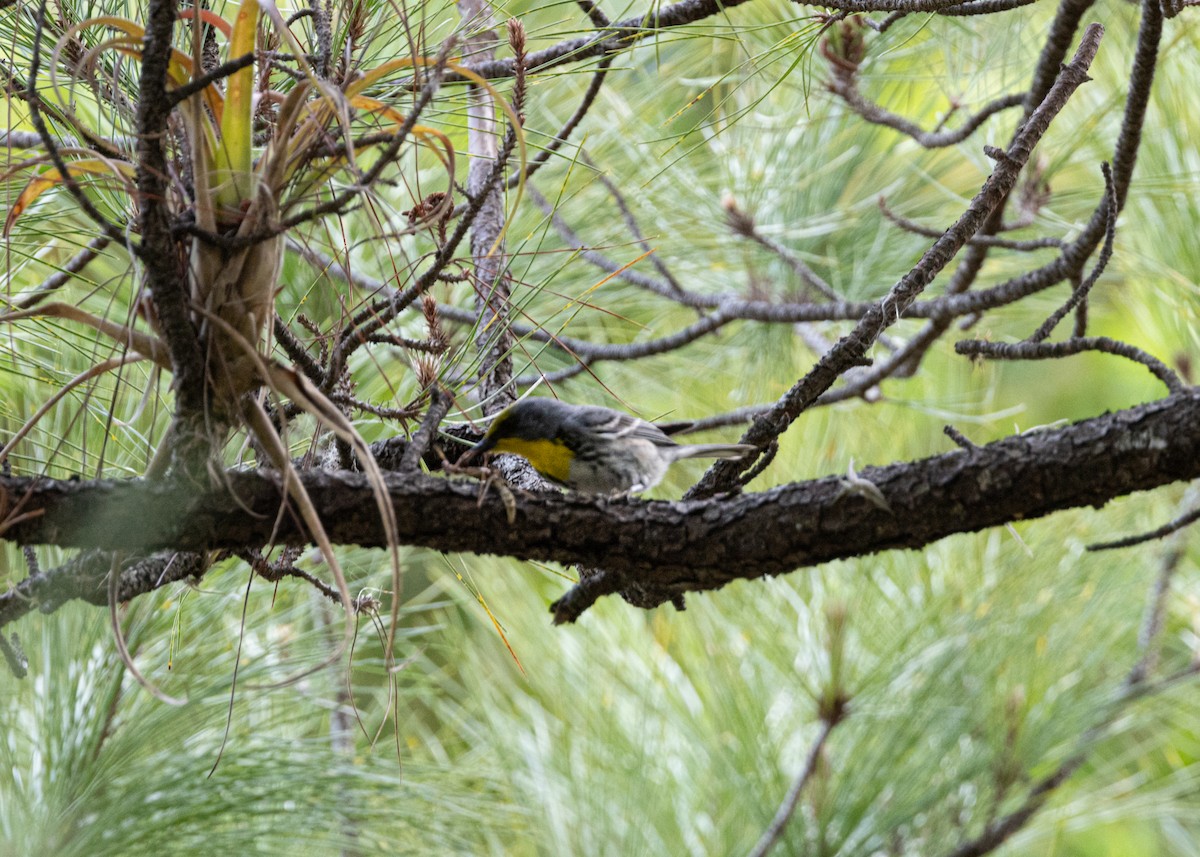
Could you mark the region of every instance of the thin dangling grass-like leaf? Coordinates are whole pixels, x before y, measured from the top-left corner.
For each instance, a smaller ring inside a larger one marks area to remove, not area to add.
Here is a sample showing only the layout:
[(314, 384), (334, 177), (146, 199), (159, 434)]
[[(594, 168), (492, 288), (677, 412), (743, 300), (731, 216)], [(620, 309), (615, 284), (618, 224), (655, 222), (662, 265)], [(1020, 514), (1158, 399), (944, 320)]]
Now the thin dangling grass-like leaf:
[[(369, 447), (350, 422), (327, 397), (296, 372), (265, 360), (249, 342), (219, 316), (205, 312), (206, 318), (223, 329), (230, 342), (240, 345), (249, 360), (253, 362), (262, 381), (278, 394), (293, 402), (353, 448), (371, 484), (384, 528), (391, 559), (395, 598), (401, 591), (402, 576), (394, 511), (382, 473)], [(354, 634), (353, 605), (342, 569), (318, 514), (291, 461), (285, 445), (257, 400), (252, 400), (243, 412), (251, 429), (284, 476), (287, 493), (295, 500), (313, 538), (334, 575), (347, 617), (346, 633), (342, 644), (327, 663), (333, 663), (347, 647)], [(389, 651), (394, 642), (394, 624), (389, 637)], [(297, 680), (313, 670), (307, 670), (289, 681)]]
[(169, 354), (165, 345), (152, 336), (90, 313), (76, 306), (60, 302), (53, 302), (22, 311), (0, 316), (0, 324), (29, 318), (42, 317), (62, 318), (86, 325), (107, 336), (118, 343), (127, 345), (135, 351), (152, 360), (163, 368), (171, 369)]
[(81, 384), (126, 365), (142, 361), (147, 358), (140, 354), (127, 354), (122, 356), (111, 358), (93, 366), (61, 385), (9, 439), (3, 448), (0, 448), (0, 461), (4, 461), (20, 441), (32, 430), (45, 414), (72, 390)]
[[(198, 14), (201, 22), (209, 25), (217, 29), (225, 36), (227, 40), (231, 39), (233, 28), (228, 21), (210, 10), (204, 9), (197, 10), (188, 8), (181, 10), (177, 16), (179, 20), (193, 20)], [(232, 57), (238, 55), (231, 52)]]
[(121, 552), (115, 552), (112, 559), (108, 581), (108, 602), (111, 626), (119, 655), (129, 672), (144, 689), (157, 699), (171, 706), (181, 707), (187, 704), (187, 699), (170, 696), (159, 689), (144, 676), (134, 663), (122, 631), (117, 609), (120, 584), (120, 572), (122, 557)]
[[(11, 206), (3, 227), (3, 237), (8, 240), (14, 223), (43, 192), (63, 182), (63, 176), (57, 168), (53, 167), (31, 179)], [(112, 174), (121, 179), (126, 187), (131, 187), (130, 183), (135, 177), (136, 171), (132, 164), (126, 162), (98, 157), (68, 162), (70, 173), (86, 173), (95, 175)]]
[[(108, 40), (90, 51), (88, 56), (97, 54), (102, 49), (111, 48), (140, 61), (142, 54), (141, 46), (145, 38), (145, 29), (134, 21), (117, 16), (103, 15), (87, 19), (68, 28), (57, 42), (52, 55), (53, 62), (50, 67), (50, 85), (55, 92), (59, 88), (55, 69), (62, 64), (60, 53), (82, 31), (91, 27), (110, 27), (124, 33), (127, 38)], [(176, 48), (171, 48), (167, 72), (168, 80), (176, 87), (182, 86), (192, 79), (195, 73), (191, 58)], [(216, 87), (206, 87), (204, 91), (205, 98), (219, 122), (224, 101)]]
[[(424, 125), (417, 124), (412, 127), (412, 134), (423, 140), (436, 155), (452, 177), (455, 162), (453, 145), (448, 136), (440, 131)], [(397, 127), (403, 124), (406, 117), (397, 109), (377, 99), (357, 94), (349, 99), (352, 107), (372, 113), (382, 114), (396, 123)], [(431, 142), (429, 138), (434, 138), (442, 144), (440, 148)]]

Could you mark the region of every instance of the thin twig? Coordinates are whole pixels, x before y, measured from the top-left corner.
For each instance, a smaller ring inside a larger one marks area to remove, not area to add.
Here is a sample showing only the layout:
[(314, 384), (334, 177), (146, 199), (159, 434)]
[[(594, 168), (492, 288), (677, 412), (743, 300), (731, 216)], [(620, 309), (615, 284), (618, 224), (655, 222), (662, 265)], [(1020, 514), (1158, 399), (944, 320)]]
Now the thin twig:
[(947, 8), (959, 7), (965, 4), (960, 0), (833, 0), (827, 3), (823, 2), (823, 6), (844, 12), (868, 14), (882, 12), (920, 13), (939, 12)]
[(955, 344), (955, 351), (961, 355), (1000, 360), (1032, 360), (1055, 359), (1088, 351), (1094, 351), (1120, 356), (1141, 364), (1165, 385), (1171, 394), (1183, 392), (1187, 386), (1176, 373), (1155, 357), (1131, 345), (1105, 337), (1080, 337), (1053, 343), (1039, 342), (997, 343), (974, 340), (963, 340)]
[(1015, 93), (994, 99), (968, 118), (955, 130), (928, 132), (903, 117), (889, 111), (863, 97), (850, 77), (833, 75), (828, 84), (830, 91), (842, 98), (850, 108), (867, 122), (891, 128), (911, 138), (919, 145), (926, 149), (941, 148), (956, 145), (964, 140), (989, 118), (997, 113), (1024, 104), (1025, 93)]
[[(653, 7), (648, 11), (616, 22), (598, 33), (568, 39), (528, 55), (527, 67), (530, 74), (546, 71), (557, 66), (626, 51), (645, 39), (663, 31), (697, 22), (706, 18), (725, 14), (727, 10), (753, 1), (749, 0), (682, 0), (673, 4)], [(488, 61), (470, 63), (470, 70), (487, 79), (509, 78), (514, 75), (514, 61), (510, 59), (496, 59)], [(452, 73), (445, 76), (446, 83), (462, 83), (467, 81), (463, 76)]]
[(943, 428), (943, 433), (947, 435), (957, 445), (961, 448), (967, 451), (979, 450), (979, 446), (973, 442), (952, 425), (947, 424)]
[(112, 242), (106, 234), (95, 237), (63, 266), (36, 287), (25, 297), (13, 303), (13, 308), (17, 310), (25, 310), (35, 307), (76, 276)]
[(274, 319), (273, 329), (276, 340), (296, 366), (318, 387), (324, 386), (326, 379), (326, 373), (316, 360), (308, 353), (299, 339), (277, 314)]
[[(1064, 245), (1061, 239), (1051, 237), (1021, 240), (1004, 238), (992, 235), (975, 235), (967, 242), (974, 246), (983, 246), (1025, 252), (1048, 248), (1060, 248)], [(878, 204), (882, 214), (890, 221), (906, 231), (926, 237), (937, 238), (943, 233), (939, 230), (924, 226), (915, 221), (897, 214), (888, 207), (884, 197), (880, 197)]]
[(839, 721), (831, 719), (821, 721), (821, 729), (806, 755), (805, 764), (794, 780), (789, 790), (768, 827), (749, 853), (747, 857), (765, 857), (781, 837), (795, 810), (804, 789), (816, 770), (818, 761), (830, 734)]
[(649, 276), (626, 265), (619, 263), (588, 247), (587, 243), (567, 225), (557, 211), (531, 183), (525, 189), (530, 198), (550, 219), (553, 227), (567, 245), (578, 250), (580, 257), (604, 271), (641, 288), (691, 307), (715, 306), (717, 302), (709, 300), (690, 292), (680, 291), (668, 283)]
[(1181, 530), (1200, 519), (1200, 506), (1183, 513), (1162, 526), (1148, 532), (1115, 540), (1088, 545), (1086, 549), (1090, 551), (1099, 551), (1129, 547), (1160, 539)]
[(1138, 648), (1142, 655), (1126, 678), (1127, 685), (1134, 687), (1144, 683), (1157, 667), (1160, 651), (1161, 636), (1165, 626), (1166, 605), (1172, 580), (1184, 554), (1184, 547), (1177, 542), (1169, 547), (1160, 565), (1159, 573), (1148, 597), (1142, 624), (1138, 636)]
[[(1091, 274), (1076, 287), (1067, 301), (1050, 315), (1042, 325), (1026, 340), (1034, 343), (1044, 341), (1064, 317), (1078, 306), (1084, 308), (1088, 295), (1111, 259), (1115, 234), (1118, 207), (1111, 169), (1107, 163), (1103, 163), (1101, 167), (1105, 182), (1106, 192), (1105, 199), (1108, 216), (1106, 220), (1105, 239), (1099, 256)], [(1083, 334), (1080, 329), (1085, 323), (1086, 315), (1082, 315), (1084, 321), (1077, 325), (1075, 338), (1082, 338)]]
[(727, 225), (734, 233), (752, 240), (773, 253), (792, 269), (806, 286), (831, 301), (841, 301), (842, 297), (794, 252), (785, 246), (763, 234), (758, 228), (753, 217), (741, 209), (732, 198), (727, 198), (723, 203)]
[[(601, 59), (576, 109), (552, 140), (528, 162), (525, 168), (525, 177), (526, 181), (547, 163), (552, 154), (558, 151), (567, 141), (571, 134), (587, 114), (594, 102), (605, 80), (614, 58), (612, 54)], [(519, 174), (510, 177), (506, 185), (508, 189), (516, 188), (521, 179)]]
[(644, 236), (637, 221), (629, 207), (622, 192), (612, 180), (596, 168), (595, 164), (584, 153), (582, 157), (589, 167), (596, 169), (596, 177), (613, 198), (626, 226), (637, 245), (648, 254), (647, 258), (663, 279), (677, 295), (685, 291), (660, 257), (654, 250)]
[(1148, 596), (1146, 610), (1139, 630), (1138, 643), (1139, 656), (1116, 691), (1102, 718), (1082, 734), (1073, 752), (1056, 769), (1036, 783), (1018, 808), (987, 825), (981, 835), (963, 842), (944, 857), (981, 857), (994, 851), (1025, 826), (1041, 809), (1057, 789), (1070, 778), (1088, 759), (1095, 745), (1119, 718), (1131, 702), (1163, 691), (1200, 671), (1200, 662), (1194, 662), (1186, 668), (1152, 683), (1147, 680), (1157, 658), (1157, 646), (1163, 630), (1167, 594), (1178, 563), (1182, 556), (1182, 548), (1174, 545), (1165, 557)]
[(201, 92), (211, 84), (232, 75), (236, 72), (253, 64), (255, 60), (255, 55), (253, 51), (226, 62), (181, 86), (170, 91), (169, 98), (172, 104), (178, 104), (195, 94)]
[(437, 434), (438, 427), (448, 412), (453, 401), (452, 397), (435, 384), (429, 390), (430, 398), (428, 410), (418, 430), (413, 435), (401, 458), (399, 469), (401, 473), (415, 472), (422, 457), (429, 448)]

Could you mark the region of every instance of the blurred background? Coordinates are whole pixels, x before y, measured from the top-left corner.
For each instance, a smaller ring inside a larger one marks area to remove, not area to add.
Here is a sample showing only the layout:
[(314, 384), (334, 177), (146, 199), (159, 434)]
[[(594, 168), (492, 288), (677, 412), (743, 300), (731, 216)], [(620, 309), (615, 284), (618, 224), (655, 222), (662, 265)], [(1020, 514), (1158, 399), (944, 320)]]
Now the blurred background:
[[(384, 660), (389, 576), (382, 552), (342, 549), (352, 594), (377, 593), (382, 613), (360, 617), (352, 653), (324, 666), (342, 640), (341, 608), (299, 581), (253, 581), (244, 562), (224, 560), (195, 587), (177, 585), (129, 603), (120, 617), (137, 664), (158, 687), (189, 702), (175, 709), (149, 696), (123, 671), (104, 609), (75, 602), (11, 625), (30, 664), (23, 680), (0, 670), (0, 853), (15, 855), (263, 854), (724, 855), (748, 852), (767, 826), (821, 728), (817, 703), (830, 686), (849, 695), (849, 715), (832, 734), (776, 854), (941, 855), (1023, 801), (1033, 783), (1085, 748), (1087, 761), (1000, 853), (1011, 855), (1200, 855), (1200, 694), (1192, 681), (1116, 707), (1124, 680), (1139, 658), (1138, 629), (1170, 544), (1089, 554), (1087, 544), (1154, 528), (1178, 513), (1183, 485), (1087, 509), (690, 596), (684, 613), (667, 606), (647, 612), (606, 597), (573, 626), (551, 627), (547, 605), (572, 585), (574, 569), (406, 548), (395, 669)], [(657, 258), (687, 288), (703, 293), (794, 299), (803, 287), (778, 257), (727, 228), (721, 200), (731, 199), (849, 300), (881, 297), (932, 242), (888, 223), (878, 204), (941, 232), (958, 216), (992, 168), (982, 146), (1006, 144), (1017, 112), (999, 113), (959, 146), (929, 152), (894, 131), (867, 125), (828, 94), (813, 8), (773, 1), (748, 4), (619, 55), (591, 113), (533, 183), (575, 233), (619, 265), (650, 266), (601, 176), (612, 180)], [(1160, 397), (1162, 386), (1139, 365), (1100, 354), (1039, 363), (974, 363), (953, 353), (954, 338), (1022, 339), (1067, 297), (1062, 286), (986, 316), (971, 331), (936, 344), (914, 377), (885, 382), (877, 397), (807, 411), (785, 435), (778, 457), (749, 490), (947, 452), (946, 423), (979, 444), (1044, 425), (1084, 418)], [(1186, 374), (1197, 353), (1199, 122), (1192, 107), (1200, 35), (1182, 19), (1169, 20), (1145, 136), (1111, 263), (1092, 293), (1091, 331), (1140, 346)], [(814, 336), (833, 341), (849, 323), (796, 327), (737, 322), (679, 351), (633, 362), (604, 362), (538, 393), (627, 409), (649, 419), (688, 420), (774, 400), (815, 362)], [(864, 94), (925, 128), (1027, 85), (1053, 7), (1041, 4), (984, 19), (908, 16), (870, 41), (859, 84)], [(509, 249), (520, 321), (597, 343), (649, 341), (688, 325), (696, 313), (590, 266), (532, 199), (510, 191)], [(1074, 237), (1099, 201), (1123, 105), (1139, 9), (1111, 2), (1093, 8), (1108, 30), (1090, 75), (1033, 155), (1051, 192), (1018, 237)], [(140, 475), (168, 416), (168, 380), (139, 365), (80, 387), (51, 412), (11, 457), (15, 474)], [(390, 223), (438, 184), (434, 156), (416, 150), (396, 181), (356, 212), (306, 228), (297, 242), (350, 263), (357, 274), (402, 287), (431, 249), (428, 234), (391, 235)], [(0, 432), (12, 434), (53, 391), (113, 348), (77, 326), (50, 321), (5, 328), (0, 344)], [(4, 248), (8, 294), (38, 284), (93, 236), (61, 191), (27, 212)], [(1195, 658), (1200, 605), (1197, 547), (1185, 538), (1167, 606), (1160, 674), (1183, 669)], [(285, 260), (280, 316), (333, 319), (364, 296), (293, 252)], [(525, 109), (530, 150), (546, 143), (573, 111), (590, 78), (585, 64), (532, 77)], [(420, 395), (415, 355), (398, 347), (359, 351), (353, 375), (360, 398), (396, 407)], [(106, 313), (126, 311), (135, 271), (114, 252), (90, 264), (72, 299)], [(453, 345), (434, 365), (459, 400), (451, 422), (480, 416), (472, 406), (473, 330), (447, 323)], [(496, 13), (523, 19), (535, 50), (583, 27), (573, 5), (509, 2)], [(518, 376), (566, 369), (571, 357), (526, 338), (513, 350)], [(447, 89), (429, 117), (465, 151), (462, 91)], [(995, 284), (1053, 256), (992, 253), (979, 285)], [(418, 8), (431, 53), (460, 20), (451, 6)], [(651, 497), (677, 499), (702, 473), (703, 462), (680, 463)], [(401, 34), (394, 10), (380, 3), (371, 50), (384, 53)], [(355, 423), (368, 441), (401, 433), (406, 426), (367, 415)], [(11, 587), (28, 573), (20, 549), (4, 545), (2, 579)], [(431, 292), (442, 305), (470, 306), (471, 285), (446, 283)], [(69, 20), (130, 6), (60, 3)], [(20, 4), (1, 10), (14, 51), (21, 45)], [(8, 102), (9, 128), (28, 128), (20, 102)], [(63, 562), (63, 552), (38, 549), (42, 568)], [(325, 568), (315, 552), (299, 564), (320, 576)], [(903, 320), (890, 332), (901, 338), (923, 323)], [(736, 440), (736, 426), (699, 437)], [(645, 10), (607, 8), (613, 21)], [(9, 201), (25, 181), (9, 175)]]

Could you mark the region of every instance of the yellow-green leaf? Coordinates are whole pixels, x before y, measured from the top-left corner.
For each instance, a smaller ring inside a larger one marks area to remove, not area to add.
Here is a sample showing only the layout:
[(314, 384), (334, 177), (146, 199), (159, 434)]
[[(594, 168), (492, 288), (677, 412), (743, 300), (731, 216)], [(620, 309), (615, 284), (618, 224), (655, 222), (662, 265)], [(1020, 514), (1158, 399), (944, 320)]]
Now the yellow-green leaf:
[[(226, 85), (225, 107), (221, 122), (221, 140), (216, 152), (216, 169), (212, 175), (216, 183), (216, 198), (219, 205), (236, 210), (244, 200), (249, 199), (253, 189), (252, 160), (252, 109), (254, 90), (253, 65), (231, 74)], [(234, 21), (229, 44), (229, 57), (236, 58), (254, 51), (258, 24), (259, 8), (257, 0), (243, 0)]]

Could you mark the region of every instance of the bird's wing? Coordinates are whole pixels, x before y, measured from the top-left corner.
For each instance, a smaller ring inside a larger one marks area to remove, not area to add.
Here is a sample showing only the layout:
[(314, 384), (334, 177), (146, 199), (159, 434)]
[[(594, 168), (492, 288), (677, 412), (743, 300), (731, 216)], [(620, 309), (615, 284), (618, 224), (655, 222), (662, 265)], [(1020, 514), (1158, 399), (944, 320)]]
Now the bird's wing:
[(579, 408), (578, 419), (587, 430), (616, 437), (643, 440), (662, 446), (676, 446), (675, 442), (656, 426), (644, 420), (611, 409), (599, 407)]

